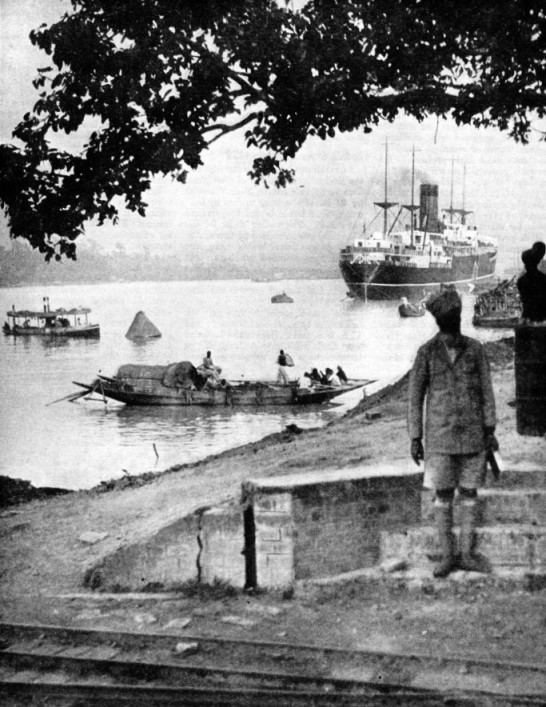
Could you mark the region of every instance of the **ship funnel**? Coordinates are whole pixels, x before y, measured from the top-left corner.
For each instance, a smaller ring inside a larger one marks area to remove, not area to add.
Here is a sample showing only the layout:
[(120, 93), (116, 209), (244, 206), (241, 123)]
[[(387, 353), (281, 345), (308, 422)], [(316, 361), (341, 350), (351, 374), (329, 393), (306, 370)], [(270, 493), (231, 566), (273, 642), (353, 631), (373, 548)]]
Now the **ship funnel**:
[(420, 229), (429, 232), (438, 232), (440, 228), (438, 217), (438, 185), (428, 184), (421, 184), (420, 189)]

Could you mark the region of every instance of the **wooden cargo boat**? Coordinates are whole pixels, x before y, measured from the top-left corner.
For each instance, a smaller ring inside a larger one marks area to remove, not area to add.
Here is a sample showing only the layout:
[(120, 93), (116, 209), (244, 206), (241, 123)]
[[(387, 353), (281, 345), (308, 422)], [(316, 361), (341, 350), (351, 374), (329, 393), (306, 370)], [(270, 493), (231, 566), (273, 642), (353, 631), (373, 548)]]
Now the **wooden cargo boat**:
[(309, 388), (300, 387), (296, 380), (288, 385), (281, 385), (271, 381), (261, 381), (223, 380), (218, 382), (217, 387), (210, 387), (189, 361), (165, 366), (146, 366), (129, 364), (121, 366), (114, 377), (99, 375), (91, 384), (73, 382), (84, 389), (83, 393), (72, 396), (73, 400), (96, 393), (106, 401), (107, 398), (131, 405), (166, 406), (251, 406), (304, 405), (324, 403), (347, 392), (362, 388), (374, 381), (368, 380), (351, 380), (341, 386), (319, 385)]
[(8, 321), (3, 324), (3, 332), (8, 335), (19, 336), (37, 336), (83, 338), (100, 338), (100, 325), (90, 323), (88, 316), (92, 310), (85, 308), (73, 308), (69, 310), (62, 308), (52, 311), (49, 302), (49, 297), (43, 297), (43, 311), (20, 310), (16, 311), (14, 305), (11, 311), (7, 312)]
[(494, 288), (479, 294), (476, 299), (472, 323), (474, 327), (495, 328), (514, 328), (521, 320), (522, 309), (515, 278), (501, 282)]
[(508, 313), (502, 313), (494, 313), (483, 315), (474, 314), (472, 321), (473, 327), (494, 328), (514, 328), (521, 320), (520, 315), (512, 315)]

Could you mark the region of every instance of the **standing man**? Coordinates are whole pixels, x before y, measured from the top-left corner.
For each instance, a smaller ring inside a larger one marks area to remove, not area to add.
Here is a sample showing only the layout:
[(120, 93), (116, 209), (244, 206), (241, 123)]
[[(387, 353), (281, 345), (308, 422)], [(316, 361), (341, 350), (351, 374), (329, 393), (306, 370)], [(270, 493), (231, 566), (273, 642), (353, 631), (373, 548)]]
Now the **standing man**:
[(539, 264), (546, 253), (546, 247), (543, 242), (539, 241), (533, 244), (532, 248), (523, 252), (521, 257), (525, 267), (525, 273), (518, 278), (517, 282), (517, 286), (522, 304), (522, 318), (528, 322), (536, 323), (546, 321), (546, 274), (538, 269)]
[(286, 354), (284, 352), (281, 348), (279, 355), (277, 359), (278, 368), (277, 379), (277, 383), (280, 383), (282, 385), (289, 385), (290, 381), (286, 369), (288, 363)]
[[(462, 301), (453, 285), (430, 298), (426, 306), (436, 320), (440, 332), (419, 348), (410, 378), (408, 427), (411, 443), (411, 456), (418, 466), (426, 457), (424, 486), (435, 490), (435, 517), (442, 559), (434, 569), (434, 577), (446, 577), (452, 570), (487, 571), (485, 563), (474, 554), (477, 502), (477, 490), (483, 481), (487, 450), (498, 450), (498, 443), (494, 435), (496, 421), (494, 398), (488, 361), (481, 343), (460, 333)], [(453, 502), (455, 489), (458, 489), (462, 509), (459, 555), (455, 552), (453, 533)], [(423, 430), (425, 434), (425, 448), (423, 444)]]

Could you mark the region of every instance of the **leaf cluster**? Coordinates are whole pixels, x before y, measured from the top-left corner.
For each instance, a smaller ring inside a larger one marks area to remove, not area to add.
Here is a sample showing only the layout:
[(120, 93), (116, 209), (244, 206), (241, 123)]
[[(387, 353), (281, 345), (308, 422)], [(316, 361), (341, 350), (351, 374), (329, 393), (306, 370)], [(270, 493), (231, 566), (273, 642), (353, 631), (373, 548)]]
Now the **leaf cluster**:
[[(189, 170), (201, 167), (204, 153), (214, 141), (236, 130), (243, 130), (247, 147), (258, 153), (248, 174), (254, 182), (284, 186), (294, 181), (294, 171), (286, 166), (309, 137), (329, 138), (356, 128), (370, 133), (379, 122), (405, 114), (421, 120), (430, 115), (454, 118), (458, 123), (498, 127), (520, 142), (527, 140), (533, 116), (544, 116), (546, 73), (546, 11), (541, 0), (483, 0), (479, 5), (463, 0), (313, 0), (298, 11), (278, 0), (105, 0), (72, 0), (72, 10), (50, 26), (42, 26), (31, 33), (31, 41), (49, 56), (51, 64), (39, 69), (34, 83), (39, 99), (13, 131), (17, 144), (0, 145), (0, 200), (8, 218), (11, 236), (25, 238), (49, 259), (75, 258), (75, 242), (89, 220), (117, 222), (119, 201), (144, 217), (147, 205), (143, 198), (155, 175), (168, 175), (184, 184)], [(90, 123), (95, 129), (78, 154), (53, 147), (54, 133), (82, 134)]]

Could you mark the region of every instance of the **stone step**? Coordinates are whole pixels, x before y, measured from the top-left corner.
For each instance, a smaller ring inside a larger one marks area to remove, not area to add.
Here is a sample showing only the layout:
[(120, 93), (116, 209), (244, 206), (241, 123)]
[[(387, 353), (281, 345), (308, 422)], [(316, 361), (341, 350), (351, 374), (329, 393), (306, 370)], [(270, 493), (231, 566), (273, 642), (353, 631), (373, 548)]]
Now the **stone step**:
[(503, 592), (522, 590), (531, 592), (546, 590), (546, 571), (529, 571), (518, 568), (496, 568), (492, 573), (488, 574), (458, 570), (452, 572), (445, 578), (435, 578), (432, 573), (432, 563), (428, 566), (404, 567), (394, 570), (378, 566), (364, 568), (350, 572), (332, 576), (296, 581), (296, 592), (301, 596), (309, 596), (309, 589), (313, 587), (330, 586), (340, 586), (356, 582), (360, 585), (368, 585), (376, 592), (378, 583), (383, 587), (394, 587), (398, 590), (403, 589), (410, 591), (415, 590), (421, 592), (432, 587), (439, 592), (443, 590), (457, 587), (478, 585), (496, 589)]
[[(476, 552), (488, 559), (492, 569), (505, 568), (518, 568), (530, 572), (546, 572), (546, 527), (529, 525), (498, 525), (477, 528)], [(383, 531), (380, 535), (380, 563), (399, 558), (406, 560), (409, 567), (427, 567), (438, 558), (437, 532), (433, 526), (423, 526), (401, 531)], [(455, 528), (456, 536), (459, 528)]]
[(519, 464), (512, 464), (501, 472), (499, 479), (495, 480), (490, 472), (487, 473), (484, 486), (490, 488), (503, 488), (507, 489), (522, 488), (546, 488), (546, 468), (542, 469), (534, 465), (530, 465), (523, 462)]
[[(512, 490), (504, 489), (481, 489), (478, 493), (478, 506), (479, 510), (478, 525), (512, 524), (521, 523), (531, 525), (546, 525), (546, 489), (521, 488)], [(434, 493), (426, 489), (422, 495), (422, 519), (424, 523), (434, 523)], [(454, 518), (457, 525), (460, 521), (460, 499), (456, 496), (454, 506)]]

